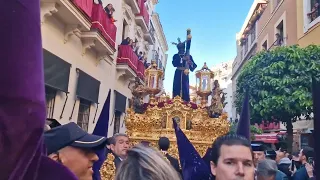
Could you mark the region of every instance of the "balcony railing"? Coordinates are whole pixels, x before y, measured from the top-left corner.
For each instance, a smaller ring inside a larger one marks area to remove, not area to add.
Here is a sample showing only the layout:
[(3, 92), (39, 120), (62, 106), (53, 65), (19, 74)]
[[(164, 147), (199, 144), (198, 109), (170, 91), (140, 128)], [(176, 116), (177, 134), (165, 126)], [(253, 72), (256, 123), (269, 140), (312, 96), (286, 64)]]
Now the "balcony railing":
[(98, 29), (107, 41), (108, 42), (109, 42), (112, 47), (115, 47), (115, 42), (117, 29), (116, 27), (111, 20), (107, 15), (105, 11), (102, 6), (103, 5), (97, 4), (93, 4), (92, 13), (92, 18), (91, 16), (92, 21), (92, 25), (91, 29)]
[(129, 66), (136, 74), (136, 75), (142, 79), (144, 79), (144, 72), (145, 68), (143, 62), (139, 60), (138, 61), (138, 56), (134, 53), (132, 47), (128, 45), (121, 45), (119, 46), (118, 55), (117, 64), (125, 64)]

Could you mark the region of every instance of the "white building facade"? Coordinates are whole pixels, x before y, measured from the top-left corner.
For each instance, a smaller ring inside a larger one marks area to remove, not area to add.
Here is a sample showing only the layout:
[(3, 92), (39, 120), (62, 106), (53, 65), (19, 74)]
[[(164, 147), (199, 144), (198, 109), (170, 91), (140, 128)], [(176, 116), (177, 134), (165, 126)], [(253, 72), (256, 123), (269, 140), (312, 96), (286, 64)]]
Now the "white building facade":
[[(120, 45), (124, 38), (129, 37), (137, 42), (137, 52), (143, 52), (147, 56), (147, 61), (151, 62), (151, 55), (154, 49), (158, 49), (158, 54), (163, 58), (158, 58), (158, 62), (165, 70), (166, 62), (166, 53), (168, 47), (164, 33), (161, 25), (159, 16), (155, 11), (158, 0), (140, 0), (136, 1), (128, 0), (103, 0), (101, 4), (89, 3), (93, 0), (88, 0), (88, 3), (77, 4), (76, 1), (68, 0), (41, 0), (41, 21), (42, 37), (44, 53), (44, 66), (46, 89), (47, 111), (47, 118), (54, 118), (62, 124), (70, 122), (75, 122), (84, 129), (89, 132), (93, 132), (105, 103), (107, 101), (109, 110), (108, 133), (108, 137), (117, 132), (125, 132), (125, 126), (124, 118), (126, 113), (126, 109), (129, 105), (129, 101), (132, 97), (130, 86), (136, 77), (140, 78), (141, 83), (144, 83), (144, 63), (140, 61), (134, 51), (128, 46)], [(115, 10), (113, 18), (117, 21), (113, 23), (103, 9), (108, 4), (112, 4)]]
[[(257, 41), (258, 33), (257, 29), (259, 28), (258, 25), (259, 18), (253, 18), (253, 16), (258, 16), (257, 14), (258, 10), (262, 12), (262, 10), (266, 5), (267, 1), (265, 0), (254, 0), (249, 11), (240, 31), (236, 34), (236, 39), (237, 55), (232, 65), (232, 77), (231, 75), (232, 82), (232, 93), (234, 98), (236, 94), (237, 84), (237, 80), (241, 70), (243, 66), (252, 56), (256, 54), (257, 50)], [(239, 114), (237, 112), (236, 107), (234, 102), (232, 102), (232, 115), (235, 119), (239, 118)], [(254, 21), (251, 20), (254, 19), (258, 19)], [(243, 34), (247, 34), (246, 36)]]

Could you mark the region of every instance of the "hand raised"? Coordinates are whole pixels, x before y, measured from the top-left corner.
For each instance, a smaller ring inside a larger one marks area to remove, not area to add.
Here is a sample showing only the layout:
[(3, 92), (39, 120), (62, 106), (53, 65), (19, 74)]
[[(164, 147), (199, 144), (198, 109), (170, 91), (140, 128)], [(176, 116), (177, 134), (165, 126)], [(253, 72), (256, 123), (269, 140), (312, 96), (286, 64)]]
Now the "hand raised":
[(314, 170), (313, 166), (308, 163), (306, 163), (305, 167), (308, 175), (309, 177), (310, 178), (314, 176), (313, 171)]

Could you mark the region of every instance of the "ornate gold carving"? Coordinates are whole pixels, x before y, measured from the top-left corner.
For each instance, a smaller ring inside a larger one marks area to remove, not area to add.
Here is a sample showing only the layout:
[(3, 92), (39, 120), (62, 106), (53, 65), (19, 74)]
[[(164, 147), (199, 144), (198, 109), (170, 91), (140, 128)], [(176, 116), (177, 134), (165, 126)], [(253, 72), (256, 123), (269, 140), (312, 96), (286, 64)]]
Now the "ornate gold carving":
[[(161, 136), (165, 136), (169, 138), (171, 142), (171, 146), (169, 153), (178, 159), (178, 152), (176, 144), (176, 138), (172, 122), (172, 118), (179, 118), (179, 125), (189, 139), (201, 155), (204, 155), (207, 149), (217, 137), (227, 133), (229, 130), (229, 124), (227, 120), (227, 116), (224, 114), (218, 118), (211, 118), (209, 117), (206, 109), (199, 108), (193, 109), (191, 104), (184, 104), (182, 99), (179, 97), (175, 97), (172, 101), (172, 103), (162, 102), (165, 106), (161, 107), (156, 106), (161, 102), (158, 102), (153, 106), (148, 107), (145, 113), (141, 114), (134, 113), (133, 109), (127, 109), (126, 123), (127, 133), (132, 141), (133, 145), (140, 143), (142, 140), (149, 141), (152, 146), (157, 147), (157, 141)], [(187, 122), (191, 121), (191, 126), (190, 130), (187, 130)], [(163, 125), (165, 120), (165, 128)]]
[(115, 172), (116, 168), (115, 167), (114, 160), (115, 158), (113, 154), (109, 153), (108, 152), (107, 159), (103, 164), (100, 170), (101, 175), (101, 179), (104, 180), (114, 180), (115, 176)]
[[(179, 160), (179, 155), (176, 141), (177, 141), (173, 125), (172, 119), (175, 118), (178, 125), (183, 131), (200, 155), (203, 156), (216, 138), (229, 132), (230, 126), (226, 114), (222, 114), (217, 118), (210, 118), (207, 109), (203, 104), (199, 106), (193, 103), (186, 103), (178, 96), (171, 100), (169, 97), (164, 94), (156, 99), (154, 95), (160, 93), (159, 82), (163, 75), (163, 71), (157, 68), (157, 64), (153, 61), (151, 66), (145, 70), (146, 80), (146, 85), (145, 87), (139, 82), (137, 77), (134, 85), (131, 89), (135, 100), (134, 107), (127, 108), (127, 115), (125, 119), (127, 134), (130, 138), (131, 144), (133, 146), (139, 144), (143, 141), (149, 142), (149, 145), (158, 149), (158, 142), (159, 138), (165, 136), (170, 140), (171, 144), (168, 153)], [(136, 108), (142, 106), (140, 99), (146, 92), (150, 95), (150, 99), (148, 107), (142, 111)], [(214, 77), (211, 71), (206, 72), (208, 69), (205, 65), (203, 71), (199, 72), (201, 78), (203, 74), (208, 75), (206, 80), (210, 80)], [(204, 91), (198, 91), (198, 93), (202, 93), (203, 97), (211, 93), (211, 89), (206, 88)], [(110, 173), (114, 172), (113, 169), (105, 169), (109, 166), (105, 165), (102, 167)]]

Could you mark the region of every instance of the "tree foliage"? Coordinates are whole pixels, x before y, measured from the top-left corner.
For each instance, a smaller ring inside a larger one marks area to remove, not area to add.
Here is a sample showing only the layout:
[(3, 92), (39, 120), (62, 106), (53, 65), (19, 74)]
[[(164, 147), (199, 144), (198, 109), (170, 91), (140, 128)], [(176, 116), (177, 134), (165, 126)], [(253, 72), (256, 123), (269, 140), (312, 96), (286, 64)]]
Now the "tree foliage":
[(287, 122), (288, 119), (294, 121), (302, 115), (309, 117), (312, 110), (311, 77), (315, 76), (319, 79), (320, 71), (320, 46), (311, 45), (305, 48), (301, 48), (297, 46), (279, 47), (269, 51), (262, 51), (255, 56), (245, 65), (238, 78), (237, 85), (236, 99), (235, 101), (238, 112), (240, 111), (243, 99), (245, 86), (249, 88), (251, 112), (251, 118), (252, 122), (259, 122), (264, 119), (271, 121), (280, 121)]
[[(263, 130), (253, 125), (251, 125), (250, 128), (251, 140), (254, 140), (255, 138), (254, 134), (255, 135), (256, 134), (262, 134), (263, 132)], [(232, 123), (230, 128), (230, 132), (228, 133), (235, 134), (237, 130), (238, 123)]]

